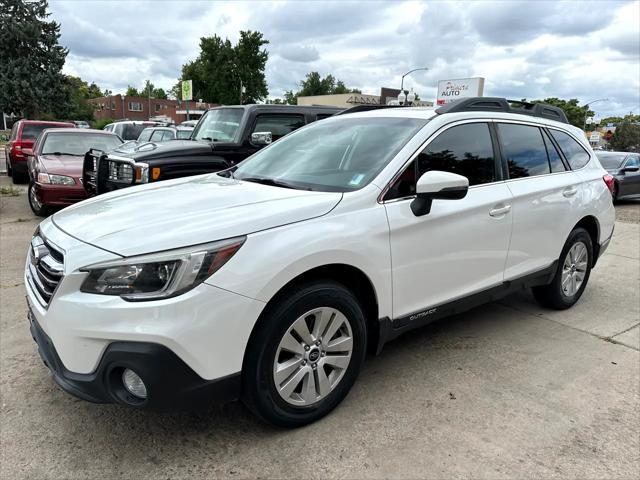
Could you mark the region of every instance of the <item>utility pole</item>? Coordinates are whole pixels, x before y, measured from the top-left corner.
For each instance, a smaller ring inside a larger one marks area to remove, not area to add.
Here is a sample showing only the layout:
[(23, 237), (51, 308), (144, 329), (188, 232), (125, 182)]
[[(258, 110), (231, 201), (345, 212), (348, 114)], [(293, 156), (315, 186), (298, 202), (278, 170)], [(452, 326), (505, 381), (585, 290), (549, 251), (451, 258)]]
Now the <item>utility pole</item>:
[(151, 85), (149, 82), (148, 89), (148, 119), (152, 118), (151, 117), (151, 109), (150, 105), (151, 93)]
[(242, 105), (243, 103), (243, 88), (242, 79), (240, 79), (240, 103), (238, 104)]

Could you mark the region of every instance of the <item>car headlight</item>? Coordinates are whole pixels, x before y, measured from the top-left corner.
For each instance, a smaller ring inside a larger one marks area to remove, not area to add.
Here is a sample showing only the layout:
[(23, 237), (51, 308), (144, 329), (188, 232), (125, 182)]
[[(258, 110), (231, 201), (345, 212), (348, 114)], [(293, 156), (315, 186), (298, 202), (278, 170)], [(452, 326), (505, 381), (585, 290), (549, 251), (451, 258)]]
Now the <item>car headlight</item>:
[(45, 184), (68, 185), (75, 185), (75, 180), (71, 177), (62, 175), (50, 174), (40, 172), (37, 176), (38, 183)]
[(238, 237), (230, 239), (193, 247), (128, 258), (116, 261), (92, 265), (80, 270), (90, 273), (81, 286), (81, 292), (106, 295), (116, 295), (128, 301), (139, 301), (163, 299), (179, 295), (197, 286), (218, 270), (235, 254), (245, 241), (246, 237)]

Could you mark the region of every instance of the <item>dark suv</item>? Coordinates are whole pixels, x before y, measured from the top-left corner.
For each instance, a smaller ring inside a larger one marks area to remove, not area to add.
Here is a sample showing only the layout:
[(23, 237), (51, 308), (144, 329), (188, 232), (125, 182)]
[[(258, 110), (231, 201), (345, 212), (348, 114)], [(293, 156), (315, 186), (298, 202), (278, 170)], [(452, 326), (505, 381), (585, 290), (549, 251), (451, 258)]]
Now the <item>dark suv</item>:
[(5, 147), (5, 153), (7, 173), (13, 179), (13, 183), (25, 183), (28, 179), (27, 159), (23, 150), (32, 148), (37, 138), (42, 131), (46, 129), (75, 127), (74, 123), (68, 122), (60, 122), (29, 120), (20, 120), (13, 125), (9, 141)]
[(331, 116), (343, 110), (336, 107), (273, 105), (244, 105), (212, 108), (205, 113), (192, 132), (191, 140), (177, 140), (170, 142), (141, 144), (132, 150), (105, 152), (93, 150), (86, 154), (83, 172), (84, 186), (90, 196), (138, 184), (220, 171), (235, 165), (265, 146), (294, 130), (305, 125)]

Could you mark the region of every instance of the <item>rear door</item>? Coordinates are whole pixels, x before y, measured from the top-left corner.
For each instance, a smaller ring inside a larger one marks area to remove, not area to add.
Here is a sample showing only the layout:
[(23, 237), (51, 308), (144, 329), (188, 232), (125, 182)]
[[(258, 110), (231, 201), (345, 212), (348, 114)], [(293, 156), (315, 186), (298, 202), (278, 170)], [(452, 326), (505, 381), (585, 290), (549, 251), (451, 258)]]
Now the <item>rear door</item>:
[(497, 131), (507, 179), (506, 183), (513, 196), (513, 231), (505, 271), (505, 280), (517, 278), (550, 267), (559, 257), (563, 246), (572, 228), (579, 220), (579, 189), (581, 180), (575, 173), (568, 169), (554, 143), (546, 131), (538, 125), (519, 122), (496, 121)]
[[(630, 195), (640, 195), (640, 170), (626, 170), (624, 173), (624, 180), (619, 185), (619, 196)], [(640, 156), (636, 154), (630, 154), (624, 165), (624, 168), (640, 168)]]

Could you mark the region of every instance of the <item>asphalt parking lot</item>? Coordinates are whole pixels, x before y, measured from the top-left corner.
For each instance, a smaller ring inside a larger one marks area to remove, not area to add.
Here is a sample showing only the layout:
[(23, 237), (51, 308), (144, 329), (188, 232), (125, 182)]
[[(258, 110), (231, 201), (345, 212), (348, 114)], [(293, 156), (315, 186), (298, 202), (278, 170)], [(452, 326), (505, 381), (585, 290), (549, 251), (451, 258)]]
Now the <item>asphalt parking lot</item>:
[[(594, 271), (582, 300), (572, 310), (561, 312), (543, 310), (526, 292), (439, 322), (388, 344), (380, 356), (369, 359), (355, 387), (343, 404), (323, 421), (295, 431), (281, 431), (258, 422), (239, 402), (196, 414), (163, 414), (129, 410), (119, 406), (90, 404), (73, 398), (56, 387), (39, 358), (26, 321), (22, 272), (28, 241), (38, 222), (28, 207), (25, 187), (3, 191), (0, 201), (0, 343), (1, 445), (0, 472), (1, 478), (249, 478), (455, 478), (638, 478), (640, 469), (640, 200), (617, 205), (618, 219), (612, 244)], [(1, 176), (0, 187), (9, 187), (8, 178)]]

